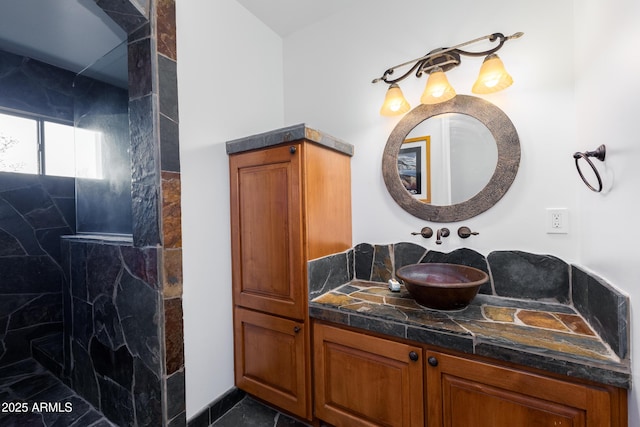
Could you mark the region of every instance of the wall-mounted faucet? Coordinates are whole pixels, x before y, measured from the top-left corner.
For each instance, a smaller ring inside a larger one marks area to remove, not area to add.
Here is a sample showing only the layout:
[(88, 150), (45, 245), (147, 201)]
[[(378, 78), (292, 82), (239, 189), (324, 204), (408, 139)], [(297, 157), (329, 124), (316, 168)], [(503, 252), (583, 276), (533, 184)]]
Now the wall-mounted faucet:
[[(471, 230), (468, 226), (463, 226), (458, 228), (457, 233), (460, 238), (465, 239), (473, 235), (478, 235), (479, 233)], [(442, 244), (442, 239), (448, 237), (450, 234), (450, 230), (447, 228), (441, 228), (437, 229), (436, 236), (436, 241), (435, 243), (439, 245)], [(433, 230), (429, 227), (424, 227), (418, 232), (412, 232), (411, 235), (421, 235), (422, 237), (427, 239), (433, 236)]]
[(435, 243), (439, 245), (442, 244), (442, 238), (448, 237), (450, 233), (450, 230), (447, 228), (441, 228), (437, 230), (436, 237), (437, 238)]

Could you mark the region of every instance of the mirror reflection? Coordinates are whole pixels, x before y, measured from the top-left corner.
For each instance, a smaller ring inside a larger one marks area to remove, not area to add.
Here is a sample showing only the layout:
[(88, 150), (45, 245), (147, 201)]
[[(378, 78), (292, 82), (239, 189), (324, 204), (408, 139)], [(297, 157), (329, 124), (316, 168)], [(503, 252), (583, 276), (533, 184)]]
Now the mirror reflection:
[(445, 206), (463, 202), (471, 198), (482, 190), (490, 180), (497, 165), (498, 155), (496, 141), (488, 128), (477, 119), (469, 115), (457, 113), (444, 113), (432, 117), (419, 123), (407, 136), (398, 152), (398, 173), (404, 186), (413, 197), (422, 202), (441, 206)]

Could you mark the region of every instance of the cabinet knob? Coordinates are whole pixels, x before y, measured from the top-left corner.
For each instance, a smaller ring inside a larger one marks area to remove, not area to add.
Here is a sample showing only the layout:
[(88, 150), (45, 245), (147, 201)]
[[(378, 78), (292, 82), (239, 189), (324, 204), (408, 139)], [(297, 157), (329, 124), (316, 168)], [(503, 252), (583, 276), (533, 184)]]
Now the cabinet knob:
[(414, 351), (410, 351), (412, 352), (409, 352), (409, 356), (410, 360), (415, 361), (417, 361), (419, 358), (418, 353)]
[(293, 329), (294, 333), (298, 333), (301, 329), (299, 326), (295, 326)]
[(295, 154), (297, 150), (298, 149), (294, 146), (290, 146), (289, 149), (289, 150), (291, 154)]
[(431, 355), (428, 359), (428, 362), (430, 366), (434, 367), (438, 366), (438, 361), (436, 357), (432, 356)]

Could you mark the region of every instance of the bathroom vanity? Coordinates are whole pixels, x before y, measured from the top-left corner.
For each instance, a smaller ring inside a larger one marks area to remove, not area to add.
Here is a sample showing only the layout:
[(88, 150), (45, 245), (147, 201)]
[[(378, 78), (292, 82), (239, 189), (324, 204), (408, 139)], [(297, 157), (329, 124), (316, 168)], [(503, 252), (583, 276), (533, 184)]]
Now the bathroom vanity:
[[(552, 257), (520, 253), (491, 253), (485, 262), (497, 281), (505, 271), (522, 270), (521, 259), (527, 259), (529, 265), (543, 265), (538, 274), (547, 284), (571, 267), (571, 295), (529, 300), (526, 290), (513, 286), (524, 298), (507, 297), (484, 290), (464, 310), (442, 311), (427, 309), (417, 305), (403, 287), (400, 292), (391, 292), (384, 279), (393, 275), (393, 267), (419, 260), (427, 262), (434, 256), (440, 261), (479, 263), (481, 255), (469, 250), (459, 250), (449, 254), (435, 253), (408, 243), (385, 246), (362, 244), (347, 252), (311, 261), (309, 265), (310, 311), (313, 322), (315, 416), (336, 426), (368, 426), (372, 425), (450, 427), (535, 425), (554, 426), (627, 426), (627, 390), (630, 384), (626, 298), (595, 278)], [(576, 293), (586, 292), (597, 298), (597, 302), (615, 322), (608, 324), (594, 308)], [(619, 330), (597, 330), (587, 319), (600, 325), (619, 325)], [(566, 288), (560, 279), (548, 292), (559, 292)], [(498, 282), (491, 287), (504, 294), (509, 292)]]
[(453, 427), (534, 425), (555, 426), (626, 426), (626, 390), (615, 386), (559, 375), (497, 359), (454, 351), (442, 346), (431, 345), (428, 340), (421, 341), (395, 338), (339, 323), (332, 323), (314, 320), (313, 334), (314, 344), (315, 416), (334, 425), (363, 426), (371, 425)]
[[(357, 426), (499, 427), (528, 426), (618, 427), (627, 426), (627, 390), (630, 386), (628, 298), (596, 276), (554, 257), (514, 251), (496, 251), (485, 256), (465, 247), (445, 254), (410, 243), (351, 246), (350, 146), (302, 124), (226, 143), (230, 167), (235, 376), (236, 387), (314, 425)], [(431, 310), (418, 305), (403, 287), (394, 293), (387, 284), (401, 266), (426, 262), (458, 264), (482, 270), (490, 276), (470, 305), (460, 311)], [(434, 214), (432, 207), (419, 206), (426, 216)], [(437, 209), (438, 216), (449, 212)]]

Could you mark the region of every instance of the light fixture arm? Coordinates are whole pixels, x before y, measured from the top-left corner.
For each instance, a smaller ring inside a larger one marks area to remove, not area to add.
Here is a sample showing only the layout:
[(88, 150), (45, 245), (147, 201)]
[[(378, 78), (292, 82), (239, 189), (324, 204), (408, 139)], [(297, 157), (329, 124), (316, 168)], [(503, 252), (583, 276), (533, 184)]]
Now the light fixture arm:
[[(524, 34), (522, 32), (518, 32), (510, 36), (505, 36), (501, 33), (495, 33), (474, 39), (451, 47), (435, 49), (422, 57), (399, 64), (386, 70), (381, 77), (374, 79), (371, 83), (376, 83), (383, 81), (388, 84), (393, 84), (403, 80), (411, 74), (415, 72), (416, 77), (421, 77), (423, 73), (426, 73), (437, 67), (441, 68), (445, 71), (455, 67), (460, 64), (460, 55), (469, 56), (486, 56), (494, 53), (501, 49), (504, 44), (507, 40), (519, 38)], [(497, 42), (498, 44), (492, 48), (484, 51), (473, 52), (460, 49), (462, 47), (470, 45), (484, 40), (488, 40), (491, 42)], [(389, 77), (398, 69), (405, 67), (412, 64), (411, 68), (398, 78), (393, 79)]]

